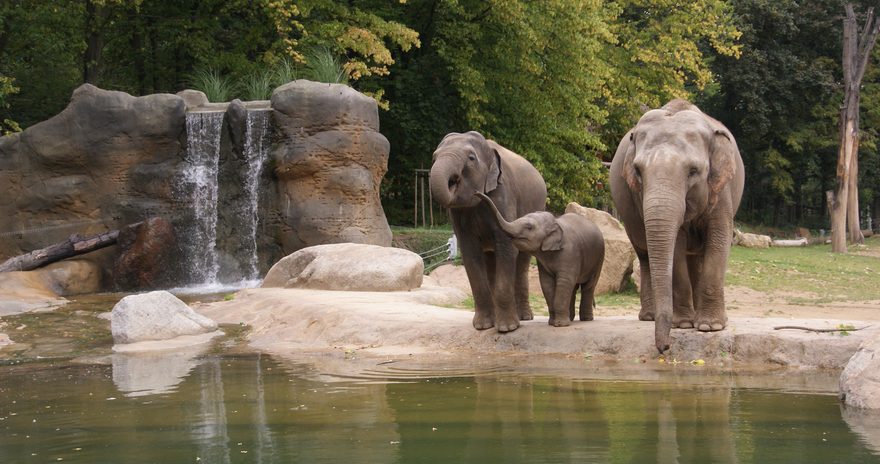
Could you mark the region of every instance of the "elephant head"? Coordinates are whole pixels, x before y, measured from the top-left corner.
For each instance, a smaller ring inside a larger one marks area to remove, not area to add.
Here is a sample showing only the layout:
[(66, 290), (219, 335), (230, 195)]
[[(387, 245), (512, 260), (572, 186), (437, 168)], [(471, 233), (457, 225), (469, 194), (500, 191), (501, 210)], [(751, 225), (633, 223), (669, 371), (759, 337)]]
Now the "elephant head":
[(430, 174), (430, 185), (432, 196), (444, 208), (467, 208), (476, 206), (480, 201), (475, 193), (488, 193), (497, 188), (501, 177), (501, 162), (499, 152), (480, 133), (472, 131), (464, 134), (452, 133), (445, 136), (433, 154), (433, 162)]
[(490, 206), (500, 227), (511, 239), (515, 247), (521, 251), (532, 253), (543, 251), (556, 251), (563, 249), (563, 231), (555, 218), (551, 213), (544, 211), (530, 213), (509, 223), (504, 218), (491, 199), (479, 191), (476, 195)]
[[(669, 334), (672, 323), (672, 271), (676, 238), (682, 226), (707, 217), (718, 206), (721, 195), (731, 195), (725, 188), (736, 172), (738, 152), (733, 136), (718, 122), (702, 113), (696, 106), (681, 100), (674, 100), (662, 108), (645, 113), (623, 141), (625, 152), (622, 174), (644, 224), (655, 309), (655, 337), (658, 350), (665, 351), (669, 345)], [(725, 203), (729, 208), (729, 198)]]

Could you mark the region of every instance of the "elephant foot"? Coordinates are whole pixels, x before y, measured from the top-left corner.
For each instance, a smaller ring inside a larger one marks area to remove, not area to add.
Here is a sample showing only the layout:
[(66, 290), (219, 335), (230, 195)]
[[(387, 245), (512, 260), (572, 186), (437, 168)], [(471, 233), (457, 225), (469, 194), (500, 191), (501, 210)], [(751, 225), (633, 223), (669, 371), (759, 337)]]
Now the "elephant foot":
[(700, 331), (706, 332), (723, 330), (725, 326), (724, 324), (717, 322), (712, 323), (706, 322), (698, 323), (697, 328)]
[(529, 321), (534, 319), (534, 314), (530, 311), (527, 313), (521, 313), (519, 317), (520, 321)]
[(639, 316), (639, 320), (642, 321), (654, 321), (655, 319), (654, 314), (652, 313), (646, 313), (640, 312)]
[(588, 315), (581, 314), (578, 318), (582, 321), (593, 321), (594, 319), (593, 315), (591, 314), (586, 314)]
[(473, 320), (473, 325), (475, 329), (480, 330), (485, 330), (494, 327), (494, 322), (491, 317), (484, 315), (479, 314), (475, 314)]
[(680, 329), (690, 329), (694, 328), (694, 324), (693, 321), (687, 320), (683, 320), (685, 321), (680, 321), (674, 324), (674, 326)]
[(563, 327), (568, 326), (572, 323), (571, 322), (567, 317), (565, 318), (550, 318), (548, 322), (550, 326), (559, 327)]
[(518, 320), (511, 323), (506, 324), (502, 323), (497, 324), (497, 332), (504, 333), (511, 332), (519, 328), (520, 325)]

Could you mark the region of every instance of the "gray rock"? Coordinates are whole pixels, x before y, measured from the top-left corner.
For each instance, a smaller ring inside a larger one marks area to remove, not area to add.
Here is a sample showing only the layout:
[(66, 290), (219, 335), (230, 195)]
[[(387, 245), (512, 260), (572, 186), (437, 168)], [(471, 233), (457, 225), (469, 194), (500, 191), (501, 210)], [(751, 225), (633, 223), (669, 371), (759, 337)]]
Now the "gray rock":
[(378, 109), (375, 101), (347, 86), (298, 80), (277, 88), (272, 94), (273, 120), (280, 140), (273, 153), (279, 185), (283, 251), (288, 253), (310, 246), (330, 243), (351, 242), (387, 246), (391, 245), (391, 232), (379, 199), (380, 182), (386, 172), (390, 146), (386, 138), (379, 132)]
[(407, 291), (421, 286), (423, 275), (423, 261), (417, 254), (404, 249), (362, 244), (345, 243), (313, 246), (298, 251), (284, 258), (272, 267), (263, 281), (262, 287), (309, 288), (314, 289), (360, 291)]
[(126, 296), (115, 305), (111, 314), (111, 331), (115, 343), (119, 344), (155, 340), (165, 340), (184, 335), (193, 335), (211, 332), (217, 330), (217, 324), (213, 321), (196, 313), (183, 302), (167, 291), (155, 291), (149, 293)]
[(840, 377), (840, 397), (846, 406), (863, 409), (880, 409), (880, 337), (875, 336), (863, 342), (855, 353), (849, 360)]
[(626, 284), (629, 277), (633, 272), (633, 261), (635, 257), (635, 252), (623, 227), (619, 221), (606, 212), (581, 206), (577, 203), (573, 202), (567, 205), (565, 213), (574, 213), (585, 217), (597, 225), (603, 234), (605, 245), (605, 254), (600, 278), (595, 291), (596, 295), (621, 291)]
[(204, 92), (192, 89), (187, 89), (177, 93), (176, 95), (184, 100), (187, 110), (192, 110), (207, 105), (209, 100)]
[(772, 241), (771, 237), (764, 235), (744, 233), (737, 229), (734, 229), (734, 237), (733, 244), (736, 245), (749, 248), (769, 248)]

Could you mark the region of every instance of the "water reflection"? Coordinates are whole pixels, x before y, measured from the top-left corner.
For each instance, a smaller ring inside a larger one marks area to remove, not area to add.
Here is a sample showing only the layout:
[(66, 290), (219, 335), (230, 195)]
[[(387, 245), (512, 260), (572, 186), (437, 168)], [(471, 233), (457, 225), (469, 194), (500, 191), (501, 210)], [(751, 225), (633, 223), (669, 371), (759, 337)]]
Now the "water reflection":
[[(673, 376), (655, 382), (597, 381), (554, 375), (533, 375), (500, 370), (482, 375), (461, 370), (454, 376), (436, 376), (422, 365), (377, 366), (365, 380), (356, 371), (342, 379), (310, 364), (280, 363), (264, 355), (228, 358), (204, 354), (181, 363), (151, 364), (151, 369), (173, 371), (166, 381), (121, 381), (116, 377), (143, 378), (130, 358), (108, 366), (40, 366), (0, 368), (0, 462), (52, 461), (105, 462), (193, 462), (228, 463), (346, 462), (395, 463), (444, 462), (663, 462), (879, 462), (877, 442), (871, 438), (878, 425), (843, 413), (832, 395), (807, 395), (731, 387), (724, 382), (703, 385)], [(395, 375), (380, 378), (382, 368)], [(117, 398), (120, 391), (134, 395)]]
[(111, 358), (113, 373), (113, 381), (117, 388), (126, 396), (134, 397), (172, 392), (201, 360), (197, 358), (205, 353), (210, 349), (211, 344), (202, 344), (172, 350), (129, 353), (114, 353)]

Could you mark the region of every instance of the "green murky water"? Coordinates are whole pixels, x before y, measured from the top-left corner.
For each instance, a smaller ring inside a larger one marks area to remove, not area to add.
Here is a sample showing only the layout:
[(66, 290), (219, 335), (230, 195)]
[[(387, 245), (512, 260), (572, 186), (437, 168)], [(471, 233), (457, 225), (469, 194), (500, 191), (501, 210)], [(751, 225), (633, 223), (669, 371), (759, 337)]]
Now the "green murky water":
[(880, 462), (879, 430), (861, 419), (845, 417), (835, 396), (746, 388), (727, 381), (701, 382), (699, 376), (661, 376), (650, 382), (591, 380), (494, 368), (479, 373), (415, 367), (404, 363), (375, 366), (369, 375), (343, 376), (326, 374), (311, 365), (280, 362), (264, 355), (223, 356), (188, 351), (172, 355), (139, 357), (112, 355), (108, 364), (32, 363), (0, 367), (0, 463), (54, 462), (203, 463), (286, 463), (627, 462), (694, 462), (829, 463)]
[[(754, 374), (712, 371), (707, 367), (656, 365), (623, 366), (578, 360), (525, 359), (521, 361), (473, 359), (447, 365), (402, 359), (387, 363), (340, 353), (294, 361), (251, 353), (239, 343), (242, 327), (224, 327), (230, 336), (216, 344), (162, 353), (134, 355), (112, 354), (108, 322), (95, 316), (111, 309), (120, 295), (89, 296), (54, 312), (4, 317), (0, 323), (16, 344), (0, 350), (0, 463), (63, 462), (100, 463), (393, 463), (696, 462), (825, 463), (880, 462), (880, 416), (861, 416), (842, 409), (834, 395), (835, 374), (785, 371)], [(220, 299), (218, 295), (196, 299)]]

